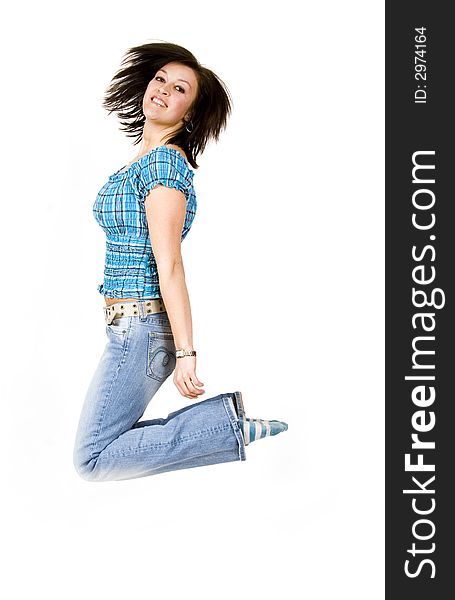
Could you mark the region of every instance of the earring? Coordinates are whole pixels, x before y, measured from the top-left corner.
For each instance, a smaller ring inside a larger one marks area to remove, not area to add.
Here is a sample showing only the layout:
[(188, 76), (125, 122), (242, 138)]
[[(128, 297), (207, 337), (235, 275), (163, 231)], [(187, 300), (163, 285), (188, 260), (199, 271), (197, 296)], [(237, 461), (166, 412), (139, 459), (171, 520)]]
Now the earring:
[[(188, 121), (185, 127), (186, 130), (190, 133), (192, 132), (194, 128), (194, 124), (193, 124), (190, 119), (190, 121)], [(191, 124), (191, 129), (188, 129), (188, 124)]]

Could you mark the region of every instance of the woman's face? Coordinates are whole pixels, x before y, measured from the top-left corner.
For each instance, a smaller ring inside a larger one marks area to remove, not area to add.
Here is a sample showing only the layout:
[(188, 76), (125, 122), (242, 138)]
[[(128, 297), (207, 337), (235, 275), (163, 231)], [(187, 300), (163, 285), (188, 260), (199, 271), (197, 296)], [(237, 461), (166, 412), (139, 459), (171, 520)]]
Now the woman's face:
[(190, 118), (189, 108), (197, 96), (198, 90), (198, 85), (195, 72), (189, 67), (175, 62), (170, 62), (157, 72), (148, 85), (143, 100), (143, 112), (146, 119), (170, 127), (177, 125), (180, 127), (184, 121), (184, 117)]

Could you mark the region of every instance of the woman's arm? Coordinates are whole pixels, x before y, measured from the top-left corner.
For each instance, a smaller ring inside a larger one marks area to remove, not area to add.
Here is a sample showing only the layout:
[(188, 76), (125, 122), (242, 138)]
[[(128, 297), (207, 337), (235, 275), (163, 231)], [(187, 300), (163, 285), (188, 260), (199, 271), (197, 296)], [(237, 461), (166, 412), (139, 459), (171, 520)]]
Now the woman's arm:
[[(145, 206), (151, 243), (158, 271), (160, 290), (172, 329), (175, 344), (177, 349), (193, 349), (192, 318), (189, 297), (186, 285), (184, 268), (181, 253), (181, 237), (186, 211), (186, 200), (183, 193), (175, 189), (159, 185), (149, 192), (145, 201)], [(178, 359), (174, 373), (174, 382), (182, 395), (189, 398), (195, 398), (206, 391), (199, 387), (205, 385), (198, 380), (195, 372), (196, 364), (196, 357), (184, 357)]]

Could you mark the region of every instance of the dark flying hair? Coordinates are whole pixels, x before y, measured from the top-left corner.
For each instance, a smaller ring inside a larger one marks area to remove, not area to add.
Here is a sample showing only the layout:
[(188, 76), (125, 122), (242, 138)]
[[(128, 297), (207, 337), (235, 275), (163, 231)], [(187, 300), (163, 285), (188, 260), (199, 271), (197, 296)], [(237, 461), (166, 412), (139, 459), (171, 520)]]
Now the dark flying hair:
[(186, 131), (186, 124), (165, 140), (166, 143), (175, 144), (184, 150), (192, 167), (197, 168), (196, 158), (198, 154), (203, 152), (209, 139), (217, 141), (222, 130), (226, 128), (227, 121), (232, 109), (232, 99), (226, 86), (214, 72), (200, 64), (193, 54), (181, 46), (164, 42), (156, 42), (130, 48), (123, 56), (121, 66), (112, 79), (105, 93), (102, 105), (109, 113), (116, 112), (121, 124), (120, 130), (126, 131), (126, 136), (135, 138), (134, 146), (141, 141), (145, 119), (142, 109), (143, 96), (150, 81), (159, 69), (169, 62), (177, 62), (191, 68), (195, 73), (198, 83), (197, 95), (189, 110), (193, 127), (191, 132)]

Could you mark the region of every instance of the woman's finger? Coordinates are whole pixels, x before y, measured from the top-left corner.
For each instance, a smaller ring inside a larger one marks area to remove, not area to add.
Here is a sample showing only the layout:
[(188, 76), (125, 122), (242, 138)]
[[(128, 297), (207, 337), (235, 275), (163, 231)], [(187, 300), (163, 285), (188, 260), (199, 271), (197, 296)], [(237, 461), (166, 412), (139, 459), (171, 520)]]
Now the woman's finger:
[(197, 397), (199, 395), (199, 391), (194, 386), (191, 381), (189, 379), (184, 382), (187, 389), (187, 395), (188, 393), (190, 397), (193, 398)]
[(197, 378), (196, 374), (195, 374), (190, 377), (190, 378), (194, 385), (198, 386), (199, 387), (203, 386), (204, 384)]
[(192, 384), (190, 380), (189, 379), (184, 381), (184, 385), (186, 389), (185, 394), (188, 398), (197, 398), (198, 394), (195, 388)]
[(200, 389), (201, 388), (196, 385), (195, 381), (195, 379), (197, 383), (199, 381), (196, 376), (194, 376), (194, 380), (192, 377), (189, 377), (188, 387), (191, 391), (196, 392), (199, 394), (204, 393), (204, 390)]

